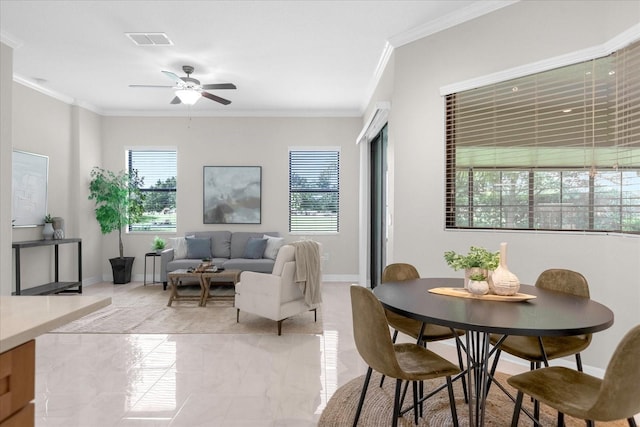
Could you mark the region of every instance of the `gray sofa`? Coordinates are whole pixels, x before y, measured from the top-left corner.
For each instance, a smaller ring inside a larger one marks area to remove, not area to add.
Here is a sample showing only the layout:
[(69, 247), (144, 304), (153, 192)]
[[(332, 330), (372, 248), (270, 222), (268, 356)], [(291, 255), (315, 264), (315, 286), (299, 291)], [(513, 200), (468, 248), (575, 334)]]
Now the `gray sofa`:
[[(275, 255), (271, 258), (264, 257), (256, 259), (243, 257), (250, 238), (261, 238), (265, 235), (279, 237), (279, 232), (242, 232), (220, 231), (198, 231), (185, 233), (185, 237), (189, 236), (198, 239), (210, 239), (210, 254), (211, 262), (219, 268), (266, 273), (271, 273), (275, 262)], [(161, 267), (160, 278), (165, 290), (167, 285), (167, 274), (173, 270), (197, 267), (202, 261), (203, 257), (193, 258), (176, 258), (174, 248), (168, 248), (161, 252)]]

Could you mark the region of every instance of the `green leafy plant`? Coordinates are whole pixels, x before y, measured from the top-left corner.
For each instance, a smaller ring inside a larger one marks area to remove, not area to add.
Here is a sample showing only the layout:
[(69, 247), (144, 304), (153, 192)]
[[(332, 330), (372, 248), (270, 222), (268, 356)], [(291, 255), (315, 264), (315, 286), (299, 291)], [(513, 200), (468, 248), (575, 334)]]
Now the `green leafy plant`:
[(481, 247), (471, 246), (468, 254), (466, 255), (459, 254), (453, 251), (448, 251), (444, 253), (444, 257), (449, 267), (450, 267), (457, 271), (458, 270), (472, 268), (476, 267), (487, 270), (495, 270), (499, 264), (499, 251), (491, 252)]
[(157, 251), (159, 250), (163, 250), (165, 248), (166, 244), (165, 240), (157, 236), (155, 236), (153, 242), (152, 248)]
[(470, 275), (470, 280), (475, 281), (486, 281), (487, 277), (483, 274), (479, 273), (475, 273)]
[(53, 217), (52, 219), (51, 214), (47, 214), (44, 218), (44, 223), (53, 223)]
[(144, 196), (139, 189), (143, 184), (143, 179), (139, 178), (136, 169), (129, 172), (120, 171), (118, 174), (95, 166), (91, 172), (91, 180), (89, 186), (90, 193), (89, 200), (95, 200), (95, 213), (103, 234), (107, 234), (117, 230), (119, 241), (119, 257), (124, 258), (124, 249), (122, 239), (122, 229), (125, 225), (138, 222), (144, 213)]

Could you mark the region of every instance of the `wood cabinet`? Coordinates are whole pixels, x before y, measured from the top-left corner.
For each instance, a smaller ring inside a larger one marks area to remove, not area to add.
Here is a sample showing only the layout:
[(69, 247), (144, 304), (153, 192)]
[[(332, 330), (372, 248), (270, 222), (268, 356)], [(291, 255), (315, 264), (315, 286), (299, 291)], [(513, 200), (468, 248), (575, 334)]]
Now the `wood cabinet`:
[[(16, 288), (15, 295), (42, 295), (53, 294), (63, 292), (73, 292), (82, 293), (82, 252), (81, 239), (77, 238), (69, 238), (65, 239), (45, 240), (20, 241), (11, 243), (15, 253), (15, 266)], [(21, 249), (42, 246), (54, 246), (55, 266), (55, 274), (54, 281), (49, 283), (29, 288), (23, 290), (21, 286), (21, 260), (20, 262)], [(78, 279), (75, 281), (60, 281), (59, 276), (59, 244), (77, 243), (78, 247), (77, 259), (78, 269)], [(69, 288), (78, 288), (76, 290)]]
[(35, 340), (31, 340), (19, 346), (0, 354), (0, 427), (11, 427), (15, 426), (26, 427), (34, 427), (34, 407), (33, 400), (35, 396)]

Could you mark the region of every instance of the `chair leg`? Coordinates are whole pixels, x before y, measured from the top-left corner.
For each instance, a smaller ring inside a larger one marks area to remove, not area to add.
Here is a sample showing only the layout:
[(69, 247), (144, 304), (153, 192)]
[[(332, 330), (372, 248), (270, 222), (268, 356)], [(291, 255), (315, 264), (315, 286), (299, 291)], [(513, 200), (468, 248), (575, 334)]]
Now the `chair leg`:
[(236, 315), (236, 322), (239, 323), (239, 314), (240, 310), (238, 307)]
[(592, 420), (586, 420), (586, 426), (589, 427), (595, 427), (595, 422)]
[(396, 386), (395, 391), (394, 406), (392, 423), (392, 427), (397, 427), (398, 423), (398, 419), (400, 416), (400, 392), (402, 383), (402, 379), (396, 379)]
[(278, 322), (277, 320), (277, 326), (278, 336), (282, 336), (281, 335), (282, 324), (283, 320), (279, 320)]
[(576, 363), (578, 371), (583, 372), (582, 361), (581, 362), (581, 357), (580, 353), (575, 353)]
[(560, 412), (558, 412), (557, 421), (557, 427), (564, 427), (564, 413)]
[(418, 385), (417, 381), (412, 381), (413, 387), (413, 402), (414, 410), (413, 408), (414, 416), (414, 421), (415, 425), (418, 425)]
[(454, 394), (453, 391), (453, 387), (451, 377), (446, 377), (450, 404), (453, 424), (454, 427), (458, 427), (458, 421), (457, 412)]
[(353, 425), (353, 427), (356, 427), (360, 416), (364, 401), (367, 389), (371, 376), (372, 372), (372, 368), (370, 367), (369, 367), (366, 374), (364, 383), (357, 409), (354, 420)]
[[(463, 359), (462, 358), (461, 349), (459, 341), (456, 338), (456, 344), (458, 360), (461, 371), (464, 371)], [(468, 403), (468, 397), (466, 383), (466, 377), (464, 374), (461, 378), (462, 386), (464, 397), (465, 404), (466, 403)]]
[(512, 419), (511, 427), (517, 427), (518, 425), (519, 416), (522, 404), (523, 398), (524, 395), (522, 391), (518, 391), (514, 409), (514, 411)]
[(629, 426), (630, 427), (637, 427), (637, 425), (635, 421), (634, 417), (631, 417), (627, 419)]

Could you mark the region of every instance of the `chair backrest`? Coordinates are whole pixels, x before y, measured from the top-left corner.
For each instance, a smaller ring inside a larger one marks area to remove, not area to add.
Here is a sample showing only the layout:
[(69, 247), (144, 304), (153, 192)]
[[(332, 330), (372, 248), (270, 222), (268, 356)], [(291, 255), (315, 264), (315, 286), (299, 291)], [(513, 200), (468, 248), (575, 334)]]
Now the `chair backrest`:
[(539, 276), (534, 286), (544, 289), (567, 293), (582, 297), (589, 298), (590, 296), (588, 283), (585, 277), (581, 274), (577, 272), (565, 269), (549, 269), (542, 272)]
[(637, 325), (626, 334), (618, 345), (606, 369), (598, 397), (590, 411), (594, 416), (595, 420), (605, 421), (629, 418), (640, 412), (640, 325)]
[(375, 295), (368, 289), (357, 285), (352, 285), (350, 289), (352, 310), (354, 338), (358, 352), (367, 364), (376, 371), (393, 378), (398, 378), (402, 371), (397, 361), (386, 318), (382, 305)]
[(381, 281), (382, 283), (391, 282), (410, 280), (414, 279), (418, 279), (420, 276), (417, 270), (413, 265), (405, 263), (394, 263), (386, 266), (383, 271)]
[(288, 262), (294, 261), (295, 257), (295, 250), (294, 246), (290, 245), (283, 245), (278, 251), (271, 275), (281, 276), (285, 265)]

